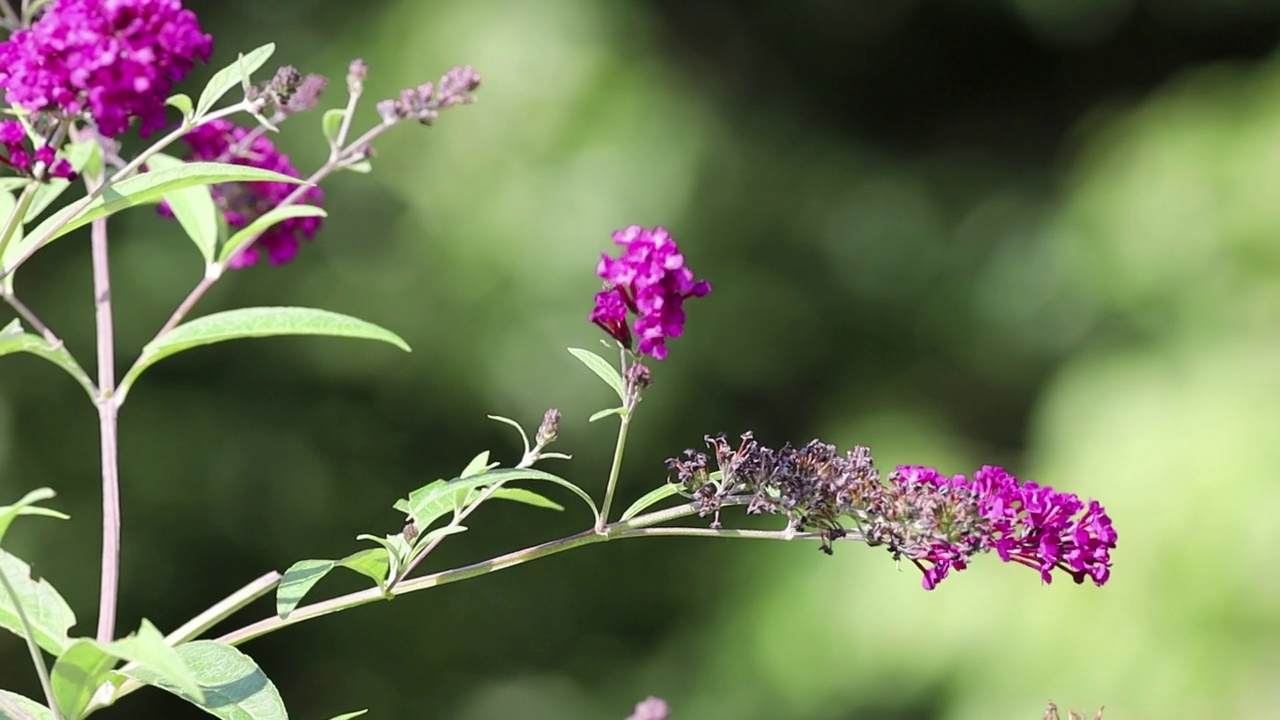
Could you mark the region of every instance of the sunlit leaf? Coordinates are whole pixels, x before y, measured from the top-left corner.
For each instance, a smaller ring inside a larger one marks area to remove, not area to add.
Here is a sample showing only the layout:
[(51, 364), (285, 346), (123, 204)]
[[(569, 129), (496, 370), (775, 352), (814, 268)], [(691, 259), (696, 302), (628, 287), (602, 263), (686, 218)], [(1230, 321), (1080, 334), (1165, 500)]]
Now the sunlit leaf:
[(79, 718), (91, 702), (97, 690), (113, 676), (112, 670), (118, 662), (118, 658), (105, 650), (92, 640), (78, 639), (71, 643), (55, 663), (50, 674), (53, 693), (59, 709), (64, 718)]
[(598, 513), (593, 500), (585, 491), (568, 481), (543, 471), (528, 468), (524, 469), (493, 469), (480, 476), (468, 478), (459, 478), (449, 481), (438, 480), (412, 492), (407, 501), (398, 501), (395, 508), (406, 513), (419, 529), (425, 529), (441, 517), (456, 510), (459, 502), (469, 490), (513, 481), (532, 480), (553, 483), (570, 490), (587, 504), (594, 516)]
[(286, 720), (288, 716), (278, 690), (251, 658), (230, 645), (208, 640), (197, 640), (177, 647), (176, 652), (195, 677), (203, 694), (203, 700), (184, 691), (148, 669), (140, 667), (127, 670), (123, 673), (140, 682), (166, 690), (192, 703), (210, 715), (227, 720)]
[(347, 713), (331, 718), (331, 720), (352, 720), (357, 717), (365, 715), (368, 711), (367, 709), (363, 710)]
[(328, 214), (321, 208), (309, 205), (288, 205), (275, 208), (257, 217), (250, 223), (236, 232), (226, 241), (218, 252), (218, 263), (225, 263), (237, 253), (241, 247), (275, 225), (289, 219), (303, 217), (324, 217)]
[(190, 697), (204, 701), (204, 691), (193, 668), (175, 649), (167, 644), (163, 635), (148, 620), (143, 619), (137, 632), (119, 640), (99, 645), (103, 650), (121, 659), (138, 665), (140, 669), (170, 686), (177, 688)]
[(166, 99), (165, 104), (179, 110), (182, 114), (184, 119), (191, 119), (193, 112), (193, 102), (188, 95), (181, 93), (176, 93)]
[(497, 466), (500, 463), (489, 463), (490, 451), (483, 451), (471, 460), (460, 474), (460, 478), (468, 478), (482, 474)]
[(324, 136), (331, 146), (336, 145), (338, 135), (342, 123), (346, 116), (347, 112), (345, 109), (335, 109), (326, 110), (322, 117), (322, 131)]
[(307, 594), (337, 563), (332, 560), (306, 559), (296, 562), (285, 571), (276, 589), (276, 603), (277, 615), (282, 619), (287, 618), (296, 608)]
[[(22, 610), (32, 627), (35, 640), (40, 647), (54, 656), (61, 656), (69, 642), (68, 631), (76, 622), (74, 613), (59, 593), (46, 581), (33, 579), (30, 567), (23, 561), (0, 549), (0, 570), (14, 589)], [(18, 610), (8, 593), (0, 590), (0, 627), (21, 637), (24, 633)]]
[(398, 335), (371, 323), (338, 313), (310, 308), (290, 307), (252, 307), (221, 312), (198, 318), (178, 326), (145, 346), (138, 360), (121, 382), (121, 392), (125, 392), (143, 371), (165, 358), (196, 347), (235, 339), (301, 335), (341, 337), (376, 340), (388, 343), (408, 352), (409, 347)]
[(593, 352), (579, 348), (568, 348), (569, 352), (609, 385), (616, 392), (620, 399), (625, 402), (625, 391), (623, 379), (618, 370), (601, 357)]
[(195, 114), (197, 118), (204, 116), (226, 93), (236, 86), (241, 84), (251, 75), (265, 64), (275, 51), (275, 43), (268, 43), (246, 54), (240, 54), (235, 61), (215, 73), (202, 91), (196, 106)]
[(490, 497), (494, 499), (500, 499), (517, 502), (537, 507), (560, 511), (564, 511), (564, 506), (535, 492), (521, 488), (508, 488), (504, 487), (495, 491)]
[[(23, 244), (24, 249), (36, 242), (47, 242), (63, 236), (95, 220), (134, 206), (158, 202), (167, 194), (189, 187), (219, 183), (268, 181), (298, 184), (304, 182), (297, 178), (272, 171), (244, 165), (206, 162), (187, 162), (180, 166), (143, 173), (128, 178), (117, 183), (83, 209), (77, 212), (74, 204), (54, 213), (28, 232)], [(47, 239), (43, 237), (45, 233), (50, 233)]]
[(667, 483), (647, 493), (632, 504), (622, 515), (620, 519), (624, 521), (631, 519), (646, 509), (663, 500), (677, 494), (682, 488), (681, 484)]
[[(206, 264), (212, 263), (218, 239), (218, 211), (208, 185), (194, 185), (166, 193), (163, 198), (183, 229), (205, 259)], [(186, 164), (181, 159), (161, 153), (156, 153), (148, 161), (151, 173), (176, 168)]]
[(54, 347), (40, 335), (24, 332), (19, 320), (16, 319), (0, 330), (0, 356), (15, 353), (28, 353), (42, 358), (52, 363), (65, 371), (83, 387), (93, 397), (94, 387), (92, 381), (84, 372), (64, 347)]

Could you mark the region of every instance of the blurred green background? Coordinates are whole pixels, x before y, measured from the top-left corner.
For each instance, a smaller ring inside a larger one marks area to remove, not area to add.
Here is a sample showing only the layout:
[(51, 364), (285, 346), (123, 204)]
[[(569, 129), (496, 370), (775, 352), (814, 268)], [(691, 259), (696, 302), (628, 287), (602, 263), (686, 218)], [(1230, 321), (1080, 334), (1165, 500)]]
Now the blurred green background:
[[(367, 59), (371, 102), (469, 63), (484, 75), (479, 104), (445, 112), (435, 128), (399, 127), (379, 146), (373, 175), (341, 174), (326, 186), (331, 215), (320, 238), (287, 267), (238, 272), (216, 287), (199, 311), (255, 304), (314, 305), (367, 318), (403, 334), (416, 352), (342, 340), (249, 341), (190, 352), (153, 369), (131, 396), (121, 419), (125, 534), (121, 628), (147, 617), (167, 631), (266, 570), (352, 551), (356, 533), (397, 531), (393, 501), (424, 482), (454, 473), (482, 448), (511, 463), (520, 454), (511, 432), (483, 417), (497, 412), (533, 425), (549, 405), (563, 408), (564, 475), (600, 494), (612, 440), (610, 423), (585, 421), (609, 396), (563, 349), (597, 342), (586, 317), (610, 231), (631, 223), (667, 225), (715, 293), (691, 305), (687, 335), (673, 343), (635, 425), (620, 488), (625, 503), (664, 480), (663, 461), (711, 432), (754, 430), (762, 440), (871, 445), (882, 468), (917, 462), (966, 473), (984, 462), (1106, 503), (1121, 537), (1109, 586), (1041, 585), (1034, 573), (986, 557), (930, 593), (881, 551), (843, 544), (830, 559), (813, 546), (671, 539), (598, 545), (511, 570), (304, 624), (247, 645), (300, 719), (368, 707), (372, 718), (621, 720), (644, 695), (663, 695), (684, 720), (1039, 718), (1046, 700), (1116, 718), (1274, 718), (1280, 698), (1280, 584), (1275, 573), (1280, 449), (1280, 5), (1264, 0), (1000, 0), (735, 2), (511, 0), (191, 2), (217, 40), (215, 67), (268, 40), (280, 43), (277, 59), (333, 78), (325, 106), (339, 106), (348, 59)], [(75, 385), (35, 358), (4, 358), (0, 373), (0, 499), (49, 484), (74, 523), (23, 522), (6, 542), (67, 595), (93, 633), (99, 545), (96, 417)], [(128, 362), (200, 275), (199, 258), (176, 225), (139, 210), (112, 221), (120, 363)], [(19, 275), (19, 291), (88, 365), (94, 357), (87, 241), (55, 244)], [(427, 564), (443, 569), (579, 530), (588, 520), (572, 507), (560, 516), (521, 506), (488, 507)], [(279, 141), (304, 170), (323, 159), (318, 114), (291, 119)], [(195, 711), (157, 691), (137, 694), (102, 718), (197, 717)], [(0, 642), (0, 676), (8, 687), (38, 694), (20, 642)], [(321, 596), (361, 586), (339, 573), (317, 588)], [(271, 614), (270, 601), (255, 604), (222, 630)]]

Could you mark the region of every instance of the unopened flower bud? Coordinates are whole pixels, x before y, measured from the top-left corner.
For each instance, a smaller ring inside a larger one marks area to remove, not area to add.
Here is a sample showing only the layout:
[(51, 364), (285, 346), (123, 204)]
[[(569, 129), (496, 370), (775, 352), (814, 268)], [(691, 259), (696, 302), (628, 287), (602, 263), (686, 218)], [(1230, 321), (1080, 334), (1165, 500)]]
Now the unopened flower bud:
[(537, 447), (544, 447), (555, 441), (557, 437), (558, 425), (562, 417), (562, 413), (557, 408), (552, 408), (547, 410), (541, 423), (536, 432), (535, 439)]
[(350, 94), (355, 95), (360, 94), (363, 89), (363, 83), (368, 73), (368, 66), (362, 59), (356, 58), (351, 61), (348, 68), (347, 79), (348, 90)]
[(651, 696), (636, 705), (633, 714), (626, 720), (668, 720), (670, 712), (669, 707), (667, 702), (660, 698)]

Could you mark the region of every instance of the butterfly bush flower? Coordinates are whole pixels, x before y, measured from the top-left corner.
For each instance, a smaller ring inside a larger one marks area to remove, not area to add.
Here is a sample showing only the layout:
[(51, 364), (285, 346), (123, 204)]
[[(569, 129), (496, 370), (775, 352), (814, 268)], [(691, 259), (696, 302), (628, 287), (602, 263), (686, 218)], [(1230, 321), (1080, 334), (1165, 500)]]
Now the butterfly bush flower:
[(31, 175), (34, 163), (42, 163), (47, 169), (44, 176), (71, 179), (75, 174), (68, 160), (56, 157), (56, 150), (50, 145), (42, 145), (33, 154), (26, 150), (27, 133), (21, 123), (15, 120), (0, 121), (0, 145), (5, 150), (0, 156), (0, 162), (23, 174)]
[[(301, 177), (287, 156), (277, 150), (271, 140), (260, 132), (238, 125), (226, 119), (216, 119), (194, 129), (182, 138), (190, 148), (188, 160), (224, 162), (270, 170), (293, 177)], [(260, 181), (223, 183), (210, 186), (213, 197), (231, 228), (243, 228), (258, 217), (276, 207), (296, 189), (297, 185), (281, 182)], [(298, 252), (301, 240), (313, 238), (321, 223), (320, 217), (300, 217), (285, 220), (271, 227), (251, 246), (234, 256), (227, 264), (234, 270), (257, 264), (264, 255), (272, 266), (290, 262)], [(301, 202), (318, 206), (323, 200), (323, 192), (318, 186), (307, 187)], [(161, 214), (172, 215), (166, 205), (159, 207)]]
[[(626, 248), (618, 259), (603, 254), (597, 268), (597, 275), (605, 280), (605, 287), (596, 297), (590, 320), (629, 350), (633, 349), (633, 338), (639, 338), (637, 352), (661, 360), (667, 355), (666, 340), (682, 335), (685, 318), (683, 303), (687, 298), (707, 296), (712, 288), (706, 280), (696, 280), (693, 272), (684, 265), (684, 257), (666, 229), (661, 227), (649, 229), (634, 225), (613, 233), (614, 242)], [(633, 323), (628, 323), (629, 315), (636, 315)]]
[(87, 112), (102, 135), (110, 137), (124, 132), (133, 116), (139, 119), (143, 137), (164, 126), (164, 102), (174, 84), (188, 74), (197, 59), (207, 61), (212, 50), (212, 37), (202, 32), (195, 15), (178, 0), (52, 0), (32, 27), (18, 30), (0, 46), (0, 86), (6, 90), (5, 101), (29, 110), (72, 116)]
[(778, 451), (759, 445), (748, 432), (735, 449), (722, 436), (708, 437), (716, 468), (706, 454), (692, 450), (668, 462), (687, 496), (691, 497), (702, 515), (716, 514), (713, 527), (719, 525), (719, 510), (726, 504), (747, 505), (747, 512), (786, 515), (789, 530), (815, 532), (830, 555), (833, 541), (856, 532), (867, 544), (886, 547), (896, 558), (907, 558), (922, 571), (924, 588), (932, 589), (953, 570), (964, 570), (972, 556), (993, 551), (1003, 560), (1038, 569), (1044, 583), (1052, 582), (1052, 570), (1066, 571), (1078, 584), (1090, 578), (1098, 587), (1108, 581), (1117, 535), (1102, 505), (1031, 482), (1022, 482), (999, 467), (983, 466), (970, 479), (963, 475), (948, 477), (929, 467), (900, 466), (883, 483), (868, 448), (860, 446), (841, 456), (834, 447), (815, 440), (799, 449), (788, 444)]

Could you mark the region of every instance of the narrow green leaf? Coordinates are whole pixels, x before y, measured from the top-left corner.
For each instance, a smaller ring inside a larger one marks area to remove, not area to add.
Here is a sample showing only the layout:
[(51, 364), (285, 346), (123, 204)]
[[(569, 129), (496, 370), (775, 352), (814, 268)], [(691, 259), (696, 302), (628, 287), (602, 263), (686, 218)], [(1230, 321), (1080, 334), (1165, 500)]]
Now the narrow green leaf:
[(183, 117), (184, 121), (190, 120), (193, 114), (193, 101), (188, 95), (181, 93), (177, 93), (166, 99), (165, 104), (179, 110)]
[(152, 171), (130, 177), (116, 184), (77, 214), (72, 205), (54, 213), (28, 232), (23, 244), (24, 249), (54, 228), (59, 228), (49, 236), (48, 241), (61, 237), (95, 220), (134, 206), (157, 202), (167, 194), (188, 187), (218, 183), (267, 181), (303, 184), (302, 179), (250, 166), (208, 162), (187, 162), (178, 167)]
[(200, 702), (205, 700), (204, 691), (195, 672), (175, 649), (167, 644), (163, 635), (152, 623), (143, 618), (138, 631), (124, 638), (100, 645), (101, 649), (123, 660), (138, 664), (139, 668)]
[(524, 455), (528, 455), (530, 451), (530, 442), (527, 434), (521, 425), (513, 419), (498, 415), (487, 415), (486, 417), (497, 422), (509, 425), (515, 428), (518, 432), (522, 440), (523, 450)]
[(621, 516), (620, 521), (629, 520), (653, 505), (667, 498), (677, 494), (682, 488), (680, 484), (668, 483), (647, 493), (632, 504)]
[(559, 511), (564, 511), (564, 506), (544, 496), (532, 491), (520, 488), (508, 488), (504, 487), (495, 491), (490, 497), (494, 499), (500, 499), (517, 502), (537, 507)]
[[(212, 263), (218, 239), (218, 211), (208, 185), (194, 185), (166, 193), (163, 198), (182, 228), (198, 249), (207, 264)], [(151, 172), (178, 168), (186, 164), (181, 159), (161, 153), (156, 153), (147, 161)]]
[(342, 123), (347, 113), (345, 109), (330, 109), (325, 112), (322, 117), (322, 131), (326, 139), (331, 147), (336, 145), (338, 135)]
[(446, 536), (462, 533), (468, 530), (466, 526), (451, 524), (436, 528), (423, 535), (418, 539), (417, 544), (421, 546)]
[(138, 360), (121, 382), (121, 392), (125, 392), (143, 371), (163, 359), (178, 353), (200, 346), (242, 338), (308, 335), (357, 338), (383, 341), (406, 351), (411, 349), (398, 335), (371, 323), (338, 313), (310, 308), (290, 307), (252, 307), (221, 312), (198, 318), (178, 326), (145, 346)]
[(307, 559), (296, 562), (285, 571), (276, 589), (276, 597), (277, 615), (282, 619), (286, 619), (296, 608), (311, 589), (337, 564), (333, 560)]
[(92, 396), (94, 395), (94, 386), (92, 381), (84, 372), (64, 347), (55, 347), (38, 335), (24, 332), (19, 320), (16, 319), (0, 330), (0, 356), (22, 352), (33, 354), (50, 362), (67, 372), (74, 379)]
[[(12, 265), (21, 249), (24, 232), (22, 224), (18, 223), (15, 227), (8, 243), (0, 256), (0, 267), (6, 268)], [(6, 189), (0, 189), (0, 228), (2, 228), (16, 211), (17, 205), (17, 200), (14, 194)], [(14, 273), (7, 273), (0, 283), (6, 292), (12, 293), (14, 286)], [(9, 180), (14, 178), (0, 178), (0, 180)]]
[(625, 394), (624, 383), (619, 371), (598, 355), (588, 350), (577, 348), (568, 348), (569, 352), (609, 385), (617, 394), (621, 400), (625, 403)]
[(241, 247), (275, 225), (289, 219), (303, 217), (324, 217), (328, 214), (321, 208), (309, 205), (289, 205), (275, 208), (259, 216), (250, 223), (233, 234), (223, 245), (218, 253), (218, 263), (225, 263), (238, 252)]
[(622, 415), (626, 412), (624, 407), (616, 407), (599, 411), (593, 414), (588, 418), (589, 422), (593, 422), (611, 415)]
[(64, 718), (72, 719), (81, 717), (91, 702), (96, 691), (105, 683), (111, 681), (112, 671), (118, 661), (117, 657), (107, 652), (94, 641), (86, 639), (78, 639), (71, 643), (55, 663), (50, 673), (53, 692), (58, 707)]
[[(0, 695), (3, 695), (8, 704), (21, 710), (32, 720), (53, 720), (53, 714), (50, 709), (39, 703), (16, 693), (0, 689)], [(25, 720), (24, 718), (12, 714), (6, 710), (4, 704), (0, 704), (0, 720)]]
[(142, 683), (163, 689), (194, 704), (208, 714), (226, 720), (287, 720), (288, 716), (278, 690), (251, 658), (232, 646), (209, 640), (199, 640), (177, 646), (176, 653), (197, 679), (204, 698), (198, 698), (176, 686), (147, 668), (137, 667), (123, 673)]
[(369, 174), (372, 170), (372, 165), (370, 160), (362, 160), (360, 161), (343, 166), (343, 169), (362, 174)]
[(398, 502), (395, 508), (406, 513), (420, 530), (425, 529), (438, 519), (456, 510), (459, 498), (472, 489), (522, 480), (533, 480), (553, 483), (568, 489), (584, 501), (591, 510), (594, 516), (598, 514), (594, 501), (585, 491), (568, 481), (543, 471), (529, 468), (525, 469), (493, 469), (480, 476), (468, 478), (459, 478), (449, 481), (438, 480), (412, 492), (407, 501)]
[[(43, 579), (37, 580), (32, 577), (31, 568), (23, 561), (0, 549), (0, 569), (13, 587), (22, 609), (32, 626), (37, 644), (46, 651), (55, 656), (61, 656), (69, 642), (68, 631), (76, 622), (74, 613), (58, 592)], [(24, 635), (16, 606), (6, 592), (0, 592), (0, 627), (20, 636)]]
[(230, 90), (241, 83), (254, 72), (263, 66), (275, 51), (275, 43), (268, 43), (246, 54), (240, 54), (236, 61), (216, 72), (202, 91), (196, 106), (195, 114), (197, 118), (202, 117)]
[[(52, 178), (41, 184), (26, 212), (22, 222), (28, 223), (39, 217), (70, 185), (72, 181), (62, 178)], [(96, 162), (100, 160), (100, 146), (93, 139), (70, 144), (63, 149), (62, 154), (76, 173), (83, 173), (92, 160)]]
[(467, 478), (480, 475), (497, 466), (499, 463), (489, 463), (490, 452), (486, 450), (482, 452), (472, 459), (460, 474), (460, 478)]
[[(19, 176), (6, 176), (0, 178), (0, 191), (11, 191), (20, 190), (35, 182), (33, 179)], [(6, 215), (0, 212), (0, 219), (7, 219)]]
[(46, 487), (30, 491), (14, 504), (0, 507), (0, 540), (2, 540), (13, 520), (22, 515), (33, 515), (51, 517), (58, 519), (69, 519), (69, 516), (54, 510), (37, 506), (36, 503), (51, 499), (57, 495), (52, 489)]
[(333, 720), (352, 720), (357, 717), (365, 715), (369, 710), (365, 709), (340, 715), (330, 719)]
[(366, 540), (377, 543), (384, 549), (388, 566), (387, 576), (393, 578), (397, 577), (413, 553), (413, 548), (403, 533), (380, 537), (370, 534), (363, 534), (357, 535), (357, 540)]

